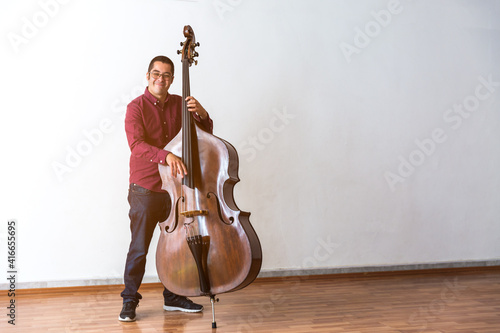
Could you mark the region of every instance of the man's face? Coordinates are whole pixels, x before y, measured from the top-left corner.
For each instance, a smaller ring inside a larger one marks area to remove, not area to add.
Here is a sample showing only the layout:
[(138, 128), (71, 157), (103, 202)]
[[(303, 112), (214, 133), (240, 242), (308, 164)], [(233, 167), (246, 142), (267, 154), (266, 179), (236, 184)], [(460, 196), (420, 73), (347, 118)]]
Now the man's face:
[(173, 81), (171, 65), (159, 61), (155, 61), (153, 66), (149, 73), (147, 73), (148, 84), (148, 88), (151, 94), (158, 98), (166, 96), (169, 88)]

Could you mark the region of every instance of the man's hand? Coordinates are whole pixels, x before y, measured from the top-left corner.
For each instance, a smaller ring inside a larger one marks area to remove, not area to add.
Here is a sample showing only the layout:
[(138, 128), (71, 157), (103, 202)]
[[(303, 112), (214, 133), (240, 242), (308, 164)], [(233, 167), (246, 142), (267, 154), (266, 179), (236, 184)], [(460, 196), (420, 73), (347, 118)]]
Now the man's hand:
[(208, 115), (207, 111), (201, 105), (194, 97), (190, 96), (186, 98), (186, 99), (188, 111), (197, 113), (201, 119), (206, 119)]
[(186, 175), (187, 175), (187, 170), (184, 164), (181, 159), (177, 156), (171, 153), (169, 153), (166, 158), (166, 162), (168, 166), (170, 166), (171, 173), (172, 177), (177, 177), (177, 174), (180, 174), (181, 179), (182, 178)]

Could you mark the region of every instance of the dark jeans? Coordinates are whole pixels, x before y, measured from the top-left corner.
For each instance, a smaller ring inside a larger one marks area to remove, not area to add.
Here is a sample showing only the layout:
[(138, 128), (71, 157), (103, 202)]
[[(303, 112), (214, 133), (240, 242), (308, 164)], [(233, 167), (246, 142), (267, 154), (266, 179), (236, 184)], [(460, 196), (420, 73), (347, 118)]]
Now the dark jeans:
[[(130, 184), (129, 189), (128, 199), (130, 206), (129, 216), (130, 218), (131, 240), (125, 266), (124, 280), (125, 288), (121, 294), (124, 302), (142, 299), (142, 296), (137, 292), (140, 286), (145, 272), (146, 258), (156, 224), (163, 221), (167, 218), (171, 208), (171, 200), (169, 195), (166, 191), (161, 193), (151, 191), (136, 184)], [(165, 288), (163, 294), (165, 299), (171, 298), (174, 294), (169, 291)]]

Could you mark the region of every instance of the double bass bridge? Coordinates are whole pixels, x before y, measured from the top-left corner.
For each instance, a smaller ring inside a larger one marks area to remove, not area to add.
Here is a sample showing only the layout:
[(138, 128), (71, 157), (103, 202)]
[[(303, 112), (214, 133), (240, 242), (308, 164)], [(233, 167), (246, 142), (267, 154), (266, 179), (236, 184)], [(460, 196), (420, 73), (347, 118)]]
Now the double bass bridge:
[(199, 216), (208, 215), (208, 210), (192, 210), (190, 211), (186, 211), (179, 213), (183, 216), (188, 217), (192, 217)]

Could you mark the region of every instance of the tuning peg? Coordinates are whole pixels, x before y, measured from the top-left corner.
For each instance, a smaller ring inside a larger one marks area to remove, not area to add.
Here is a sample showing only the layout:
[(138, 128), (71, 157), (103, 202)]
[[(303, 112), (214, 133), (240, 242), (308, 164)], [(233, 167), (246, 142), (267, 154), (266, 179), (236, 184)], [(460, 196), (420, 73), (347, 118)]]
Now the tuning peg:
[(177, 54), (181, 54), (183, 52), (181, 50), (177, 50)]
[(194, 62), (196, 66), (198, 62), (198, 61), (196, 59)]
[(191, 44), (194, 46), (192, 47), (196, 47), (200, 46), (200, 43), (199, 42)]
[(199, 56), (198, 52), (194, 52), (193, 58), (194, 57), (198, 57)]
[(184, 42), (180, 42), (180, 43), (181, 48), (184, 44)]

